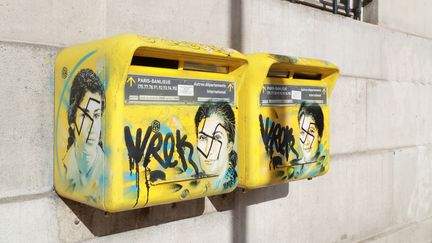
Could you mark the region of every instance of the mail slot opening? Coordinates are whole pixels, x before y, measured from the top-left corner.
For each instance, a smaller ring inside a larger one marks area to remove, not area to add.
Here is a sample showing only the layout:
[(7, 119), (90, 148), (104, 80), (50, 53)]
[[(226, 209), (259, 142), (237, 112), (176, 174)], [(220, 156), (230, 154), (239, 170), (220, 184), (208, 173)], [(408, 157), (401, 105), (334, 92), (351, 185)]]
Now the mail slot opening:
[(293, 78), (296, 79), (316, 80), (321, 80), (322, 78), (322, 74), (320, 73), (301, 72), (296, 72), (293, 74)]
[(288, 70), (274, 70), (270, 69), (267, 75), (267, 77), (284, 78), (288, 78), (290, 73)]
[(139, 66), (143, 66), (154, 67), (163, 68), (178, 69), (179, 64), (179, 60), (174, 60), (159, 58), (140, 56), (133, 56), (131, 63), (131, 65)]
[(228, 73), (229, 69), (229, 67), (227, 66), (223, 66), (214, 64), (198, 63), (200, 62), (185, 61), (183, 65), (183, 69), (185, 70), (200, 71), (207, 72), (224, 73)]
[(134, 56), (131, 61), (131, 65), (138, 66), (156, 67), (160, 68), (177, 69), (181, 66), (181, 63), (183, 63), (183, 70), (206, 72), (221, 73), (225, 74), (229, 73), (229, 67), (215, 64), (189, 61), (184, 61), (168, 59), (159, 58), (142, 56)]

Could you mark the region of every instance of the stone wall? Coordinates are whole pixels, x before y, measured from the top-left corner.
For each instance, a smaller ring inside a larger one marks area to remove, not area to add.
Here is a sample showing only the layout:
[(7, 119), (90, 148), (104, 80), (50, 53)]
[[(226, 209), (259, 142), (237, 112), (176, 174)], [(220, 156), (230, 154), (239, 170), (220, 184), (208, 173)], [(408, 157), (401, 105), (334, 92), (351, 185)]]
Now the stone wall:
[[(145, 2), (137, 0), (57, 1), (41, 0), (36, 2), (7, 0), (0, 3), (0, 100), (0, 169), (0, 241), (24, 241), (45, 242), (95, 240), (106, 241), (219, 242), (344, 242), (379, 239), (388, 232), (412, 232), (413, 226), (420, 224), (427, 228), (417, 235), (420, 240), (432, 239), (432, 223), (432, 117), (432, 40), (357, 21), (300, 5), (278, 0), (209, 1), (179, 0), (156, 1), (150, 0)], [(342, 73), (331, 96), (331, 169), (325, 176), (247, 192), (236, 191), (225, 195), (113, 214), (109, 214), (59, 197), (53, 190), (53, 66), (56, 55), (63, 47), (121, 33), (129, 33), (232, 47), (245, 53), (266, 52), (325, 59), (338, 65)]]

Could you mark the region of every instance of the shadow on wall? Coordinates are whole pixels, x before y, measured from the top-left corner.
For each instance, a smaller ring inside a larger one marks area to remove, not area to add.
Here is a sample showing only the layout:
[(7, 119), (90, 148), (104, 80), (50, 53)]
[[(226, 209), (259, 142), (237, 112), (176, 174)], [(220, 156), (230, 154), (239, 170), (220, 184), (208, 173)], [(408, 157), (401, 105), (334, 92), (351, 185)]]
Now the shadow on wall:
[(234, 0), (230, 2), (230, 42), (231, 48), (241, 52), (243, 51), (242, 41), (242, 33), (243, 15), (242, 4), (242, 0)]
[(246, 208), (251, 205), (257, 204), (269, 201), (287, 197), (289, 193), (289, 184), (283, 184), (262, 188), (256, 189), (245, 192), (240, 188), (238, 188), (234, 191), (230, 193), (221, 195), (208, 197), (211, 202), (217, 211), (224, 211), (231, 210), (233, 211), (232, 216), (232, 227), (233, 229), (232, 242), (248, 242), (246, 230), (247, 214)]
[[(94, 236), (104, 236), (123, 232), (147, 227), (202, 215), (205, 207), (204, 198), (181, 202), (138, 209), (116, 213), (107, 213), (99, 209), (95, 208), (64, 198), (60, 197), (63, 201), (73, 212), (76, 216), (89, 230)], [(246, 230), (245, 226), (246, 220), (246, 207), (251, 205), (286, 197), (288, 194), (288, 184), (285, 184), (243, 192), (242, 188), (238, 188), (234, 191), (226, 194), (208, 197), (217, 211), (222, 211), (233, 210), (233, 217), (233, 242), (246, 242)]]
[(241, 189), (236, 191), (235, 206), (236, 206), (233, 211), (233, 232), (237, 232), (233, 235), (232, 242), (249, 242), (253, 239), (247, 239), (247, 226), (246, 228), (247, 220), (247, 207), (251, 205), (287, 197), (289, 193), (289, 184), (280, 184), (282, 185), (277, 185), (248, 191), (243, 193)]
[[(282, 184), (269, 187), (252, 190), (244, 193), (242, 189), (238, 188), (231, 193), (222, 195), (209, 197), (210, 201), (217, 210), (220, 211), (233, 210), (232, 227), (232, 242), (248, 242), (246, 229), (247, 215), (247, 206), (256, 204), (281, 198), (287, 197), (289, 193), (289, 184)], [(234, 0), (230, 2), (230, 40), (231, 48), (235, 49), (240, 52), (244, 51), (243, 40), (243, 22), (244, 15), (243, 4), (243, 0)]]
[(64, 202), (73, 212), (84, 225), (96, 236), (104, 236), (142, 228), (197, 216), (202, 215), (204, 211), (204, 198), (181, 202), (145, 208), (139, 209), (116, 213), (107, 213), (101, 210), (73, 201), (65, 198), (61, 198)]
[(218, 212), (219, 211), (236, 210), (236, 206), (247, 206), (277, 199), (287, 197), (289, 192), (289, 188), (288, 184), (282, 184), (278, 185), (246, 191), (245, 192), (242, 188), (238, 188), (233, 192), (221, 195), (213, 196), (208, 197), (211, 202)]

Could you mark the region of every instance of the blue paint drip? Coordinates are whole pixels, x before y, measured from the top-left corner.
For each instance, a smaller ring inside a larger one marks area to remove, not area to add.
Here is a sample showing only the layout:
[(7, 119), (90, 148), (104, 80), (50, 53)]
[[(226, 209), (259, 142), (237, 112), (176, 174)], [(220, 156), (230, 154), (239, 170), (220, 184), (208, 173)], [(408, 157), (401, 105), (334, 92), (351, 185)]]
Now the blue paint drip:
[(322, 167), (317, 167), (311, 170), (310, 171), (308, 175), (308, 177), (312, 177), (316, 175), (320, 172), (321, 168)]
[[(165, 152), (170, 151), (172, 149), (173, 145), (173, 144), (170, 140), (168, 144), (167, 142), (166, 150), (168, 151), (162, 151)], [(163, 150), (165, 150), (165, 147), (163, 147)]]
[(320, 154), (323, 150), (323, 146), (324, 148), (323, 144), (320, 143), (318, 148), (318, 152), (320, 152)]
[[(63, 89), (61, 93), (59, 105), (56, 116), (56, 129), (55, 140), (55, 144), (57, 144), (58, 136), (58, 122), (61, 105), (62, 102), (64, 102), (64, 96), (69, 82), (71, 78), (82, 63), (90, 57), (95, 53), (96, 53), (96, 50), (94, 50), (85, 55), (83, 58), (81, 58), (75, 66), (66, 80)], [(58, 147), (56, 147), (56, 155), (57, 165), (57, 169), (59, 169), (59, 162)], [(59, 174), (59, 171), (56, 172)]]
[[(161, 124), (160, 129), (161, 134), (164, 136), (165, 136), (169, 133), (173, 134), (170, 128), (164, 124)], [(165, 150), (163, 146), (162, 148), (162, 152), (166, 152), (171, 150), (171, 149), (173, 145), (172, 141), (170, 139), (169, 143), (167, 143), (166, 151)]]
[(68, 99), (66, 98), (67, 99), (63, 99), (63, 101), (59, 103), (59, 107), (61, 105), (68, 107), (69, 106), (68, 101)]
[(109, 185), (108, 181), (108, 177), (106, 176), (100, 176), (99, 181), (99, 185), (100, 183), (101, 188), (103, 188), (107, 189)]
[(188, 167), (185, 172), (186, 172), (187, 175), (191, 175), (195, 172), (189, 167)]
[(133, 185), (129, 187), (125, 190), (126, 194), (130, 194), (130, 193), (134, 195), (135, 196), (136, 196), (137, 190), (138, 187), (135, 185)]
[(167, 133), (172, 133), (170, 128), (164, 124), (161, 124), (160, 127), (160, 132), (164, 135), (169, 134)]
[(112, 152), (111, 148), (108, 147), (104, 145), (103, 151), (106, 157), (108, 157)]
[(129, 182), (133, 182), (131, 181), (135, 182), (137, 175), (134, 173), (127, 172), (123, 173), (123, 175), (124, 181)]

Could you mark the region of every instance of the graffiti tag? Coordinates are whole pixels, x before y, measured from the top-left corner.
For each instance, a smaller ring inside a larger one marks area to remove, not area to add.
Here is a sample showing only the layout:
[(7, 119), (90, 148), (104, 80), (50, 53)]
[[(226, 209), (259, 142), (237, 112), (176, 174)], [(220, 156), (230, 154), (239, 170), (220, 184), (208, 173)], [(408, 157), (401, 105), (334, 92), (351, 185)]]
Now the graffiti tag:
[[(137, 129), (134, 143), (129, 126), (124, 126), (124, 133), (126, 146), (128, 151), (129, 163), (129, 167), (131, 174), (134, 169), (136, 176), (137, 196), (135, 206), (136, 206), (138, 202), (140, 189), (139, 184), (139, 164), (142, 160), (142, 165), (144, 168), (147, 192), (147, 199), (145, 204), (148, 203), (150, 184), (149, 183), (147, 174), (149, 170), (148, 165), (152, 157), (165, 169), (169, 168), (173, 168), (178, 165), (178, 161), (174, 159), (174, 152), (176, 151), (180, 160), (183, 170), (184, 171), (188, 169), (188, 165), (191, 165), (196, 175), (199, 173), (198, 167), (194, 161), (193, 158), (194, 149), (192, 144), (187, 141), (187, 135), (182, 135), (180, 130), (176, 130), (175, 136), (170, 132), (164, 136), (158, 131), (155, 132), (154, 126), (148, 126), (146, 133), (142, 139), (142, 128)], [(165, 173), (162, 171), (150, 171), (150, 179), (152, 182), (158, 179), (165, 180)], [(160, 151), (162, 148), (162, 157)], [(186, 153), (186, 149), (188, 149), (188, 153)], [(154, 132), (151, 137), (152, 131)]]
[(273, 122), (267, 117), (264, 124), (262, 115), (259, 116), (260, 128), (261, 134), (263, 142), (265, 146), (266, 153), (270, 156), (270, 160), (269, 167), (274, 169), (278, 166), (283, 165), (283, 157), (288, 162), (290, 150), (292, 151), (298, 159), (298, 154), (294, 147), (295, 141), (293, 134), (293, 129), (288, 126), (283, 127), (281, 124)]

